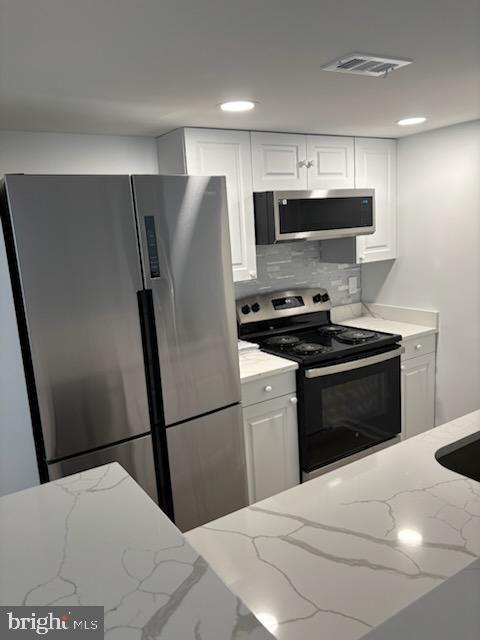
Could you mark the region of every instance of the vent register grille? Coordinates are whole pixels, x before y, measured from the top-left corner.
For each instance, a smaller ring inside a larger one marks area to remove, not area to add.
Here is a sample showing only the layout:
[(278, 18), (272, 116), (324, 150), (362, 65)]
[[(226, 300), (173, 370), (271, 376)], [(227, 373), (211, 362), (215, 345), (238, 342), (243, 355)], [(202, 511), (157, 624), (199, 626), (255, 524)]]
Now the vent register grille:
[(322, 67), (323, 70), (342, 73), (347, 73), (377, 77), (385, 76), (392, 71), (412, 63), (412, 60), (396, 58), (388, 58), (384, 57), (358, 53), (353, 53), (342, 57)]

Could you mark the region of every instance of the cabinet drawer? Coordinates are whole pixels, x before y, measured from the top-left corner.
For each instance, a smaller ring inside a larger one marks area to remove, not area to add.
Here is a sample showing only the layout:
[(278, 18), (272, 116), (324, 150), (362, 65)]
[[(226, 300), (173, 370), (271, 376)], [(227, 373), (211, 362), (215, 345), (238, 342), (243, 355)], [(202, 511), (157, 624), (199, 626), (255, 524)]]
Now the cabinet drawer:
[(402, 356), (402, 360), (408, 360), (408, 359), (424, 355), (430, 353), (435, 352), (436, 339), (436, 335), (429, 335), (427, 336), (423, 336), (402, 341), (402, 343), (405, 348), (405, 352)]
[(261, 402), (287, 394), (296, 392), (296, 379), (295, 370), (271, 376), (248, 382), (242, 384), (242, 405), (245, 407), (256, 403)]

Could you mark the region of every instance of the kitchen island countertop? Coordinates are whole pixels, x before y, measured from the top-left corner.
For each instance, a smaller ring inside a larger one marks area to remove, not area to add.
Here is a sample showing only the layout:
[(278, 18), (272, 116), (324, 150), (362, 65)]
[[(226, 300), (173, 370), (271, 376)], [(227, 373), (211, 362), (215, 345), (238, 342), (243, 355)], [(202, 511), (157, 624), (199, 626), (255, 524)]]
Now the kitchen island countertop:
[(138, 640), (145, 638), (164, 640), (271, 640), (271, 636), (235, 595), (230, 592), (178, 530), (121, 466), (115, 463), (0, 498), (0, 605), (101, 605), (105, 611), (105, 638), (112, 640)]
[[(330, 640), (356, 640), (374, 631), (375, 640), (382, 638), (382, 625), (405, 612), (399, 627), (385, 626), (385, 640), (391, 640), (389, 634), (392, 628), (403, 630), (408, 638), (408, 622), (419, 618), (408, 608), (439, 588), (439, 598), (426, 601), (425, 611), (440, 610), (448, 579), (465, 569), (470, 571), (446, 593), (457, 594), (448, 598), (449, 615), (454, 627), (455, 617), (461, 618), (462, 606), (455, 604), (464, 589), (472, 589), (472, 581), (480, 595), (480, 571), (476, 570), (480, 556), (480, 483), (446, 469), (437, 462), (434, 455), (439, 449), (480, 430), (480, 410), (383, 450), (187, 533), (187, 538), (225, 582), (268, 627), (278, 640), (310, 640), (315, 637)], [(462, 638), (479, 637), (478, 615), (457, 621), (473, 628), (463, 630)], [(471, 593), (465, 593), (465, 602), (472, 602)]]

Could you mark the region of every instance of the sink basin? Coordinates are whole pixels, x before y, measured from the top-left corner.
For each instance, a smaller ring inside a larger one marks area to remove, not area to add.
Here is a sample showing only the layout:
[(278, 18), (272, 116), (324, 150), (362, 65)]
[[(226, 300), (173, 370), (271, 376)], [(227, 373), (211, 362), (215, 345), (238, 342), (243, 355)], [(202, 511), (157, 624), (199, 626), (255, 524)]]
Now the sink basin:
[(435, 455), (437, 461), (446, 468), (476, 481), (480, 482), (480, 431), (463, 438), (456, 442), (446, 446), (438, 450)]

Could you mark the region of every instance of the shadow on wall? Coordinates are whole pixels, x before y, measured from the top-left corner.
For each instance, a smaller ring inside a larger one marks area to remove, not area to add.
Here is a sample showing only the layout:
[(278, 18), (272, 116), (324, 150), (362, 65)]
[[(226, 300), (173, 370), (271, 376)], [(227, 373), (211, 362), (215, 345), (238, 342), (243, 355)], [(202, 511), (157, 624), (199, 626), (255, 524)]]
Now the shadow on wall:
[(396, 262), (395, 260), (388, 260), (367, 264), (363, 264), (361, 269), (362, 279), (362, 300), (368, 302), (373, 302), (379, 299), (383, 288), (386, 284), (390, 276), (394, 269)]

